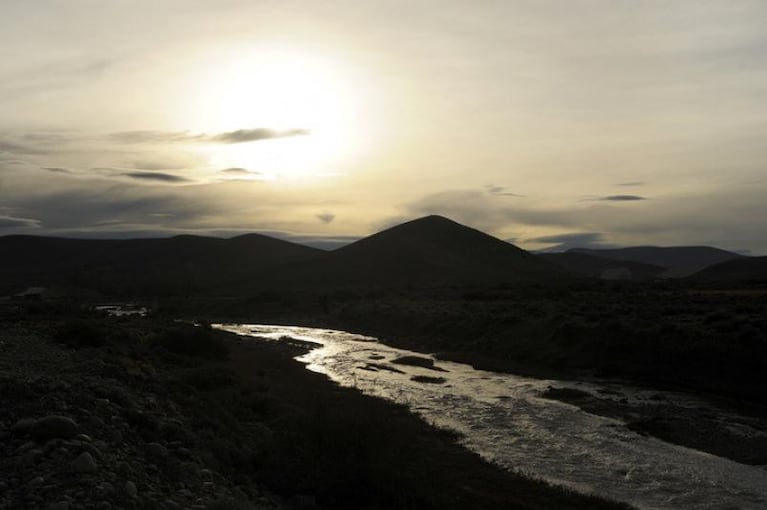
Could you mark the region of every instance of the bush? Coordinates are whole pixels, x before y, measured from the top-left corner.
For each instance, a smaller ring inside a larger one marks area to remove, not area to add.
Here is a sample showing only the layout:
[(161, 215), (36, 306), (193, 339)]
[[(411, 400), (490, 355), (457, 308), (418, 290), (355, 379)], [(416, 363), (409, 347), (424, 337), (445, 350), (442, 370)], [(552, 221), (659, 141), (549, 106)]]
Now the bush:
[(218, 367), (204, 368), (195, 369), (187, 373), (183, 378), (184, 382), (201, 391), (209, 391), (233, 385), (235, 381), (233, 374), (228, 370)]
[(84, 320), (71, 320), (60, 325), (55, 332), (53, 337), (56, 342), (72, 347), (98, 347), (106, 344), (106, 335), (102, 328), (92, 322)]
[(156, 341), (158, 345), (172, 353), (211, 359), (222, 359), (226, 358), (228, 351), (227, 347), (224, 341), (212, 331), (197, 327), (189, 326), (180, 326), (167, 330), (160, 335)]

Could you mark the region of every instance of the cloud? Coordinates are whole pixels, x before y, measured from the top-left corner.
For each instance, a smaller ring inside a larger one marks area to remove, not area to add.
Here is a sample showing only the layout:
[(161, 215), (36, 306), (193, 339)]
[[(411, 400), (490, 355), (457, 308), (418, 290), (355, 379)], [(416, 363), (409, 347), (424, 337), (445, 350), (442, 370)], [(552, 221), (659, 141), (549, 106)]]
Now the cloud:
[(570, 233), (550, 235), (535, 237), (527, 239), (525, 241), (545, 244), (572, 243), (581, 243), (590, 244), (598, 242), (601, 242), (604, 236), (602, 233), (588, 232), (583, 232), (581, 233)]
[(525, 239), (526, 243), (553, 245), (541, 250), (547, 252), (559, 252), (566, 251), (573, 248), (597, 248), (602, 249), (615, 247), (615, 245), (604, 242), (604, 234), (595, 232), (577, 232), (573, 233), (567, 233), (541, 236)]
[(244, 168), (234, 167), (232, 168), (228, 168), (218, 171), (221, 173), (232, 175), (260, 175), (261, 172), (249, 170)]
[(276, 130), (261, 128), (254, 129), (243, 129), (211, 136), (207, 137), (207, 141), (228, 144), (233, 144), (280, 138), (306, 135), (310, 134), (310, 130), (302, 129)]
[(321, 221), (326, 224), (328, 224), (332, 222), (335, 218), (335, 214), (324, 212), (325, 213), (316, 214), (315, 216)]
[(610, 195), (608, 196), (600, 197), (596, 200), (605, 201), (612, 201), (616, 202), (631, 201), (638, 201), (647, 200), (647, 198), (642, 196), (636, 195)]
[(643, 186), (647, 184), (647, 183), (640, 181), (629, 181), (631, 182), (626, 182), (618, 183), (614, 184), (617, 186), (628, 187)]
[(190, 179), (172, 174), (157, 172), (128, 172), (120, 174), (120, 175), (134, 179), (167, 183), (177, 183), (192, 182)]
[(42, 167), (42, 169), (50, 172), (57, 173), (71, 174), (74, 173), (70, 170), (66, 168), (58, 167)]
[(252, 129), (243, 129), (215, 134), (193, 134), (186, 131), (178, 132), (147, 130), (120, 132), (109, 135), (110, 140), (124, 144), (157, 144), (180, 143), (209, 143), (234, 144), (305, 135), (311, 134), (309, 130), (302, 129), (277, 130), (265, 128), (254, 128)]
[(505, 191), (506, 187), (490, 184), (485, 186), (486, 191), (490, 194), (496, 196), (521, 197), (525, 197), (525, 195), (518, 194)]
[(28, 218), (24, 218), (9, 216), (0, 215), (0, 229), (30, 228), (39, 228), (41, 223), (40, 220)]
[(17, 154), (32, 155), (43, 154), (47, 152), (43, 150), (36, 148), (29, 147), (25, 145), (15, 143), (6, 139), (0, 139), (0, 152), (5, 152), (13, 154)]

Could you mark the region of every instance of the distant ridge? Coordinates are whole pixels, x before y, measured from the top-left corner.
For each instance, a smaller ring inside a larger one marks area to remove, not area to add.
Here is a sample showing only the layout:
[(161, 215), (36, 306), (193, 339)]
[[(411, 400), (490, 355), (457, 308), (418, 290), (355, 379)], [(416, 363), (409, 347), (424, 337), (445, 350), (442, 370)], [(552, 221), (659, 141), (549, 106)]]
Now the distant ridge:
[(591, 278), (596, 278), (608, 280), (633, 280), (637, 281), (654, 279), (667, 270), (667, 268), (656, 265), (628, 260), (618, 260), (592, 255), (573, 250), (562, 253), (539, 253), (538, 256), (550, 261), (568, 271), (575, 274)]
[(263, 290), (282, 289), (325, 291), (336, 289), (380, 289), (513, 284), (548, 282), (570, 278), (567, 273), (551, 263), (499, 239), (440, 216), (427, 216), (388, 229), (331, 252), (324, 251), (258, 234), (249, 234), (227, 239), (185, 235), (161, 239), (91, 240), (27, 236), (0, 236), (0, 294), (7, 294), (35, 286), (64, 286), (96, 290), (109, 295), (187, 295), (195, 293), (241, 294)]
[(728, 283), (767, 282), (767, 256), (761, 256), (759, 257), (750, 257), (728, 261), (711, 266), (691, 276), (691, 278), (698, 281), (717, 282)]
[(509, 243), (441, 216), (431, 215), (395, 226), (331, 252), (324, 264), (323, 269), (332, 280), (350, 285), (355, 284), (382, 287), (428, 287), (483, 284), (515, 283), (543, 281), (566, 277), (565, 273), (553, 265)]
[(57, 285), (93, 289), (110, 294), (180, 294), (206, 289), (224, 288), (243, 279), (256, 280), (260, 275), (270, 273), (286, 265), (306, 261), (324, 254), (320, 250), (258, 234), (250, 234), (230, 239), (224, 239), (186, 235), (157, 239), (99, 240), (27, 236), (12, 236), (0, 237), (0, 275), (4, 292), (32, 285)]
[(600, 257), (605, 259), (636, 262), (662, 267), (666, 269), (656, 276), (666, 278), (676, 278), (688, 276), (712, 265), (730, 260), (746, 258), (742, 255), (717, 248), (702, 246), (660, 247), (648, 246), (633, 247), (612, 249), (593, 249), (577, 248), (569, 250), (565, 253), (577, 253)]

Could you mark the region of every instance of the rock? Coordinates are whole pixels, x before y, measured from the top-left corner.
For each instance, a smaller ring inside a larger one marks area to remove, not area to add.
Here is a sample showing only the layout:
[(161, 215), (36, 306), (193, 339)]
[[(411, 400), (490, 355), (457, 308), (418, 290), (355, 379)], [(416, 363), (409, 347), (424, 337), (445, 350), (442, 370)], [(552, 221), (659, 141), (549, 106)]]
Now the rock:
[(30, 431), (33, 437), (39, 441), (43, 441), (48, 439), (57, 438), (69, 439), (75, 437), (79, 432), (78, 425), (71, 419), (63, 416), (51, 415), (40, 419), (35, 422)]
[(136, 498), (138, 494), (138, 491), (136, 486), (134, 482), (130, 481), (126, 481), (123, 487), (124, 492), (128, 497), (132, 498)]
[(21, 436), (28, 434), (37, 421), (33, 418), (24, 418), (17, 421), (11, 428), (11, 434)]
[(114, 487), (110, 482), (106, 481), (105, 481), (100, 484), (99, 489), (103, 492), (107, 494), (110, 494), (114, 492)]
[(81, 445), (81, 449), (86, 452), (90, 453), (91, 455), (97, 459), (101, 459), (102, 457), (101, 451), (95, 446), (89, 443), (84, 443)]
[(145, 450), (147, 457), (153, 460), (158, 460), (166, 458), (168, 455), (168, 451), (166, 447), (159, 443), (156, 443), (147, 443), (145, 446)]
[(37, 487), (41, 486), (45, 483), (45, 479), (41, 476), (38, 476), (29, 481), (29, 486), (32, 487)]
[(59, 502), (53, 503), (47, 507), (47, 510), (70, 510), (70, 507), (69, 502), (65, 501), (61, 501)]
[(95, 461), (89, 452), (84, 452), (79, 456), (71, 463), (71, 467), (73, 471), (80, 473), (87, 473), (96, 471), (98, 467)]
[(14, 453), (17, 454), (21, 454), (25, 452), (33, 449), (37, 446), (35, 442), (31, 441), (28, 441), (21, 445), (16, 449)]
[(90, 442), (93, 440), (92, 439), (89, 435), (85, 434), (78, 434), (75, 436), (75, 440), (76, 439), (83, 442)]

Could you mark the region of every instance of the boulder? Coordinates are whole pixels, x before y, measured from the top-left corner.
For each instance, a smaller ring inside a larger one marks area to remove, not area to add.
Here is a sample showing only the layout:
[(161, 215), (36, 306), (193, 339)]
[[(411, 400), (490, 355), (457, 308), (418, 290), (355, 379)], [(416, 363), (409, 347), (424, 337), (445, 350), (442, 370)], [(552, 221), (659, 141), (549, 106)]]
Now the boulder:
[(76, 458), (71, 464), (72, 470), (79, 473), (88, 473), (92, 472), (97, 471), (98, 467), (93, 457), (88, 452), (84, 452)]
[(35, 422), (30, 431), (33, 437), (39, 441), (43, 441), (56, 438), (69, 439), (74, 437), (79, 433), (79, 429), (77, 425), (72, 419), (63, 416), (51, 415), (40, 419)]

